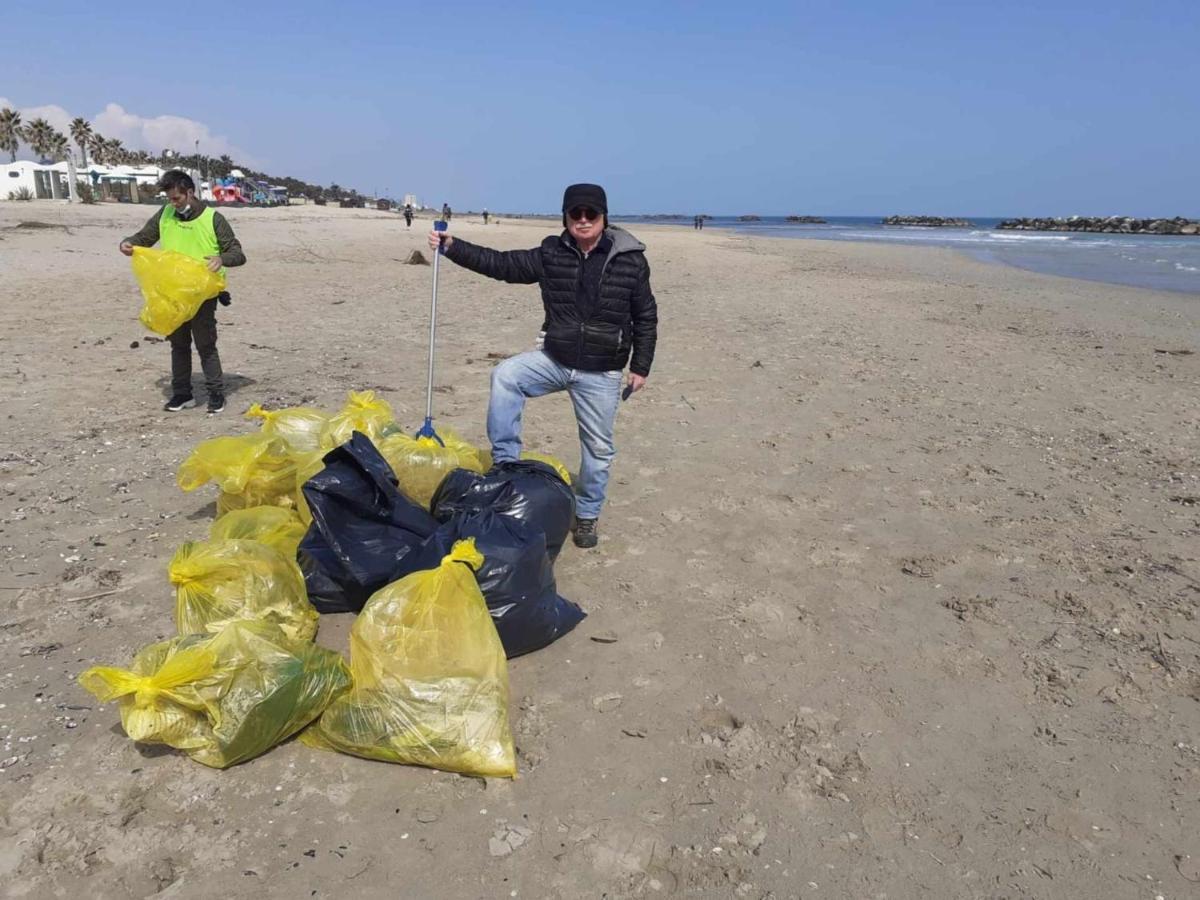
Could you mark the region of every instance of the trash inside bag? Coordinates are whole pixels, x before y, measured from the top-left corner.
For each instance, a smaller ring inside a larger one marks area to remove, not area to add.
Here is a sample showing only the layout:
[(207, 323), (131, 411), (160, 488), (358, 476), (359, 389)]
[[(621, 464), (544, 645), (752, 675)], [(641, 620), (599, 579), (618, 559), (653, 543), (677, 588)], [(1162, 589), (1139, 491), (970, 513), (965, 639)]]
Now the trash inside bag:
[(207, 300), (215, 297), (225, 289), (226, 282), (223, 274), (210, 272), (204, 262), (175, 251), (135, 247), (132, 259), (132, 268), (144, 298), (144, 304), (139, 317), (141, 323), (158, 334), (168, 336), (196, 316), (201, 305)]
[(232, 621), (242, 619), (266, 621), (278, 627), (290, 638), (312, 641), (317, 629), (318, 613), (306, 597), (303, 577), (296, 562), (266, 544), (251, 540), (221, 540), (185, 543), (179, 547), (168, 568), (169, 580), (176, 589), (176, 621), (179, 634), (214, 633)]
[(569, 531), (575, 509), (575, 497), (570, 487), (550, 465), (537, 461), (524, 460), (498, 464), (483, 476), (463, 469), (450, 473), (435, 492), (430, 508), (438, 522), (445, 522), (458, 512), (475, 512), (490, 509), (532, 525), (543, 531), (551, 561), (557, 558)]
[(238, 621), (214, 635), (187, 635), (147, 646), (136, 655), (129, 670), (94, 666), (79, 677), (80, 684), (104, 703), (118, 700), (122, 725), (128, 736), (138, 742), (167, 745), (186, 752), (197, 762), (220, 769), (251, 759), (290, 737), (318, 717), (331, 701), (350, 686), (350, 674), (340, 654), (305, 641), (293, 640), (268, 623)]
[(327, 450), (340, 446), (350, 439), (353, 432), (357, 431), (366, 435), (374, 441), (378, 441), (388, 427), (394, 424), (394, 416), (391, 406), (384, 400), (376, 398), (374, 390), (359, 392), (349, 391), (346, 403), (343, 408), (327, 422), (320, 435), (320, 447)]
[(425, 437), (414, 438), (406, 434), (398, 433), (386, 436), (376, 442), (379, 451), (389, 464), (403, 493), (423, 508), (428, 509), (434, 492), (448, 473), (458, 468), (480, 473), (487, 471), (480, 458), (481, 450), (459, 438), (451, 429), (439, 429), (440, 444), (436, 439)]
[(397, 490), (392, 471), (371, 441), (362, 433), (355, 433), (349, 441), (326, 455), (323, 469), (303, 485), (303, 493), (313, 521), (299, 547), (298, 558), (310, 600), (321, 613), (359, 611), (374, 592), (414, 570), (415, 552), (438, 526), (431, 516)]
[(436, 568), (412, 574), (374, 594), (355, 621), (351, 634), (352, 689), (332, 703), (314, 728), (305, 733), (304, 742), (372, 759), (425, 766), (477, 776), (516, 777), (515, 753), (508, 720), (508, 682), (505, 655), (472, 571), (483, 563), (471, 540), (460, 541)]
[(218, 517), (231, 510), (262, 506), (295, 507), (295, 463), (284, 440), (272, 435), (258, 433), (239, 436), (224, 436), (203, 441), (181, 465), (177, 477), (177, 484), (188, 493), (211, 481), (221, 489), (217, 505)]
[(577, 605), (558, 595), (552, 566), (545, 545), (545, 537), (540, 528), (490, 510), (477, 513), (458, 513), (438, 528), (421, 549), (421, 569), (435, 565), (460, 540), (471, 538), (484, 560), (476, 571), (476, 579), (508, 657), (513, 657), (545, 647), (574, 628), (586, 615)]
[(231, 511), (212, 523), (209, 536), (212, 541), (231, 540), (255, 540), (272, 547), (291, 560), (295, 559), (297, 548), (307, 529), (296, 511), (276, 506), (260, 506)]
[(262, 433), (279, 437), (285, 442), (293, 453), (304, 453), (319, 450), (321, 433), (330, 419), (329, 414), (317, 409), (305, 407), (293, 407), (270, 411), (255, 402), (245, 414), (246, 418), (263, 420)]

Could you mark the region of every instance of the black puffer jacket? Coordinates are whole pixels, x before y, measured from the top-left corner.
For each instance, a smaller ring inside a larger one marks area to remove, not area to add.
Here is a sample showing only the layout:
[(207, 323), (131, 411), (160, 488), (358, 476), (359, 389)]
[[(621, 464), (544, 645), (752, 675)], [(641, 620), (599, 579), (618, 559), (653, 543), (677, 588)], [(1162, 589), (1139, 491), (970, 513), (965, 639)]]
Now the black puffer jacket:
[(599, 303), (587, 318), (582, 317), (576, 302), (582, 275), (583, 256), (565, 233), (547, 237), (537, 249), (514, 251), (499, 251), (475, 245), (455, 237), (445, 256), (472, 271), (511, 283), (540, 285), (545, 312), (545, 352), (565, 367), (590, 371), (622, 370), (628, 361), (631, 372), (647, 377), (653, 361), (657, 335), (657, 307), (650, 285), (650, 270), (644, 254), (645, 246), (624, 230), (610, 225), (605, 232), (612, 242), (601, 277)]

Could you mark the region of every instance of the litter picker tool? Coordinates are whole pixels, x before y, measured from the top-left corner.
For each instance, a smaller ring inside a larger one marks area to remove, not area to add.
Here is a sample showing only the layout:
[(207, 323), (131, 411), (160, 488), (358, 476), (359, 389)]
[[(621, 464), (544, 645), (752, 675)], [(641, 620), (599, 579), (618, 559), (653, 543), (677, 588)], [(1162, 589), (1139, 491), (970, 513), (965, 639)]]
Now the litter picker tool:
[[(441, 238), (438, 250), (434, 255), (433, 264), (428, 367), (427, 384), (427, 400), (426, 415), (423, 426), (416, 433), (416, 438), (430, 438), (437, 441), (440, 446), (446, 446), (433, 427), (433, 397), (435, 350), (439, 261), (444, 252)], [(437, 219), (434, 223), (434, 231), (445, 232), (447, 228), (447, 221)]]

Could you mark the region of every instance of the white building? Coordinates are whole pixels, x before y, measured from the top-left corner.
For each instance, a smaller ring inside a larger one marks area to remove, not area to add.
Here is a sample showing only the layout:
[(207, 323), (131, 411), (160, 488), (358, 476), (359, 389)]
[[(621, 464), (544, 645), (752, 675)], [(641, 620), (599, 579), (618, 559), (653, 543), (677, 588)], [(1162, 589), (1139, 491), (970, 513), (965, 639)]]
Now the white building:
[[(49, 164), (20, 160), (14, 163), (0, 166), (0, 200), (10, 199), (24, 187), (35, 199), (68, 199), (70, 195), (68, 183), (70, 168), (66, 161)], [(138, 202), (137, 185), (156, 185), (165, 170), (157, 166), (109, 166), (90, 163), (86, 168), (74, 166), (76, 179), (90, 184), (99, 199)]]

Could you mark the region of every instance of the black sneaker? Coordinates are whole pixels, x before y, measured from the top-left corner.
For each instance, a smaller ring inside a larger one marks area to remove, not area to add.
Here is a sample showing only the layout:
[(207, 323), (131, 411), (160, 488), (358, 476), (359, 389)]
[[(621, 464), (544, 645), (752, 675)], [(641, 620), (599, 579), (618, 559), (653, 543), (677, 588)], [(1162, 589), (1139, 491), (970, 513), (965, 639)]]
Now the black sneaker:
[(210, 415), (222, 412), (225, 408), (225, 398), (223, 394), (219, 394), (213, 393), (208, 396), (207, 411)]
[(594, 518), (576, 519), (573, 541), (577, 547), (585, 549), (595, 548), (598, 542), (598, 519)]
[(190, 408), (194, 408), (196, 405), (195, 399), (190, 395), (175, 394), (164, 406), (164, 410), (168, 411), (175, 412)]

